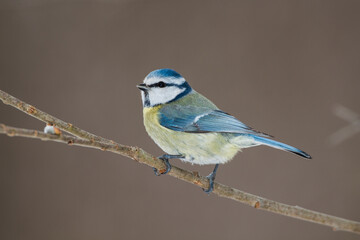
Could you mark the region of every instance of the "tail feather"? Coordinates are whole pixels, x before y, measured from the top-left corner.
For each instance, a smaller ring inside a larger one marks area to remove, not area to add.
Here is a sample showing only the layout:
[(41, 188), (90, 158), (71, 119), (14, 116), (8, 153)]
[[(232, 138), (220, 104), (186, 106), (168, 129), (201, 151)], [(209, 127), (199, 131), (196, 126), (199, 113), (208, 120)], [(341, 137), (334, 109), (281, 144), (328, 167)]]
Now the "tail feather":
[(305, 158), (311, 159), (311, 156), (305, 152), (301, 150), (286, 144), (262, 137), (253, 135), (254, 140), (259, 143), (265, 145), (275, 148), (293, 153)]

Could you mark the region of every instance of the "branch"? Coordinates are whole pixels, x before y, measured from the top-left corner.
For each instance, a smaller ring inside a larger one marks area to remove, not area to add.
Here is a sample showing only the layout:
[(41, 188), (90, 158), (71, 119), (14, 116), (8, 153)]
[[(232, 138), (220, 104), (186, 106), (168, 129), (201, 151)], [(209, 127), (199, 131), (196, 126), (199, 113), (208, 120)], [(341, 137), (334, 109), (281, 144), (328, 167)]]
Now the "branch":
[(90, 140), (104, 142), (108, 142), (109, 140), (103, 138), (83, 130), (77, 127), (70, 123), (67, 123), (53, 116), (38, 109), (33, 106), (26, 103), (0, 90), (0, 98), (4, 104), (10, 105), (16, 108), (21, 111), (26, 113), (35, 118), (46, 123), (55, 125), (59, 128), (78, 137)]
[[(163, 162), (138, 147), (133, 147), (119, 144), (107, 139), (92, 134), (54, 117), (0, 90), (0, 98), (4, 103), (12, 106), (42, 121), (53, 124), (57, 127), (74, 135), (72, 136), (63, 134), (59, 135), (48, 134), (38, 131), (18, 128), (7, 126), (3, 124), (0, 125), (0, 134), (6, 134), (9, 136), (28, 137), (48, 141), (54, 141), (67, 144), (93, 148), (111, 152), (125, 156), (139, 162), (158, 169), (165, 169), (166, 167)], [(360, 222), (353, 221), (321, 213), (296, 206), (291, 206), (248, 193), (239, 190), (216, 182), (214, 185), (213, 193), (221, 197), (228, 198), (256, 208), (283, 215), (331, 227), (335, 230), (352, 232), (360, 235)], [(199, 176), (197, 172), (192, 172), (173, 166), (171, 170), (167, 175), (171, 176), (206, 189), (210, 186), (207, 178)]]

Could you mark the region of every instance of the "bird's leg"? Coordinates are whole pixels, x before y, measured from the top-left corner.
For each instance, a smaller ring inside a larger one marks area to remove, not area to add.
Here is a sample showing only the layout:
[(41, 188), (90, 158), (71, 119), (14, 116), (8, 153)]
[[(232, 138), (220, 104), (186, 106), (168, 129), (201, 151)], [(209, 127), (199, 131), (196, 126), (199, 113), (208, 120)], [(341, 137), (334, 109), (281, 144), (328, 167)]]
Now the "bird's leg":
[(171, 166), (168, 160), (171, 159), (177, 158), (181, 158), (184, 156), (180, 155), (171, 155), (165, 154), (157, 158), (162, 159), (166, 166), (166, 169), (161, 171), (158, 171), (158, 169), (154, 168), (153, 169), (156, 176), (164, 175), (168, 173), (171, 169)]
[(214, 181), (216, 176), (216, 172), (218, 168), (219, 164), (216, 164), (214, 169), (213, 172), (209, 174), (206, 178), (210, 179), (209, 180), (209, 188), (205, 190), (204, 188), (203, 191), (209, 194), (213, 191), (214, 186), (212, 185), (214, 185)]

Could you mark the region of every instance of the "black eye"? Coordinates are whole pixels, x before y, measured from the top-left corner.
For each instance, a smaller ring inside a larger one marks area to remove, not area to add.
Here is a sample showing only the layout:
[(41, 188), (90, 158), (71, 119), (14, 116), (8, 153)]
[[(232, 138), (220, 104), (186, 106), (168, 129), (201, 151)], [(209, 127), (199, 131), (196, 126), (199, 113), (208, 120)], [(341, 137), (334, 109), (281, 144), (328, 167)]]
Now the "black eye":
[(158, 83), (158, 87), (163, 88), (167, 85), (165, 83), (161, 81), (161, 82)]

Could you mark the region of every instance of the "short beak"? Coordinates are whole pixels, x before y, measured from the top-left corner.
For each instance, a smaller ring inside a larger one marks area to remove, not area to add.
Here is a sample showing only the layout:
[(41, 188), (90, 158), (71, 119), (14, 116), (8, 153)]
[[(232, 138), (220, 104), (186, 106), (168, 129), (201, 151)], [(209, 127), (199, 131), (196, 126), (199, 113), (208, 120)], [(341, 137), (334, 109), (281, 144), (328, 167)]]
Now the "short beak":
[(138, 84), (137, 87), (142, 91), (147, 91), (148, 90), (148, 86), (146, 84), (142, 83), (140, 84)]

